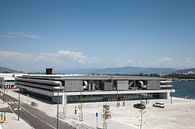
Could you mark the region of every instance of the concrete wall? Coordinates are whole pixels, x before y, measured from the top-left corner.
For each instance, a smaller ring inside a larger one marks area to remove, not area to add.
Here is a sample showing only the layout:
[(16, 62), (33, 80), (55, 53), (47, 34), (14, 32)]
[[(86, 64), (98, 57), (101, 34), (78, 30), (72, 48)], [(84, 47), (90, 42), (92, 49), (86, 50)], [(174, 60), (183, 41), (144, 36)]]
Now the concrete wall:
[(160, 81), (158, 80), (148, 80), (147, 85), (147, 89), (150, 90), (156, 90), (154, 89), (159, 90), (160, 88)]
[(82, 80), (65, 80), (65, 91), (83, 91), (83, 84)]
[(127, 80), (123, 81), (119, 80), (117, 82), (117, 89), (120, 90), (128, 90), (128, 81)]
[(112, 90), (112, 83), (110, 82), (105, 81), (104, 84), (104, 89), (105, 91), (109, 91)]

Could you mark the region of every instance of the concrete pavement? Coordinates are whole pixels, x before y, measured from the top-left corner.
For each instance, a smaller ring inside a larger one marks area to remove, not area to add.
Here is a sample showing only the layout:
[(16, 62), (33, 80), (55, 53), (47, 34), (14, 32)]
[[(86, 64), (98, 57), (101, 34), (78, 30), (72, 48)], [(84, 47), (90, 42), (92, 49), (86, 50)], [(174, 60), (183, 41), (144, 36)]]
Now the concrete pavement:
[[(120, 107), (116, 106), (116, 102), (104, 102), (90, 103), (86, 103), (82, 104), (83, 106), (83, 121), (79, 121), (79, 109), (75, 116), (75, 106), (78, 107), (79, 103), (71, 104), (66, 104), (66, 112), (65, 117), (61, 116), (61, 120), (65, 121), (75, 127), (82, 126), (80, 125), (91, 128), (96, 128), (96, 112), (100, 113), (99, 114), (98, 121), (98, 127), (102, 129), (102, 105), (106, 104), (110, 105), (111, 119), (107, 120), (108, 129), (130, 129), (128, 128), (135, 129), (139, 129), (140, 125), (140, 109), (133, 108), (133, 104), (140, 102), (136, 100), (137, 101), (126, 101), (124, 108), (122, 100), (120, 103)], [(148, 100), (149, 103), (146, 106), (145, 112), (143, 116), (143, 128), (152, 129), (194, 129), (195, 127), (194, 118), (195, 120), (195, 100), (177, 98), (173, 97), (173, 105), (170, 100)], [(35, 102), (38, 104), (37, 109), (41, 110), (50, 116), (56, 116), (56, 104), (52, 104), (43, 102), (32, 97), (29, 97), (27, 102), (27, 97), (22, 95), (21, 100), (26, 103), (30, 104), (30, 102)], [(165, 108), (157, 108), (152, 106), (152, 104), (159, 101), (163, 101), (165, 104)], [(17, 97), (17, 93), (10, 90), (8, 94), (14, 97)], [(63, 115), (63, 105), (60, 105), (60, 111)]]
[[(32, 106), (29, 105), (22, 102), (21, 103), (20, 108), (21, 106), (21, 110), (17, 111), (18, 103), (17, 99), (6, 94), (5, 94), (4, 98), (5, 102), (7, 102), (9, 106), (10, 106), (14, 113), (18, 115), (18, 112), (20, 114), (19, 116), (24, 120), (30, 125), (34, 128), (39, 129), (56, 129), (57, 125), (56, 123), (56, 119), (55, 117), (51, 117), (45, 114), (44, 112), (32, 107)], [(64, 122), (60, 121), (59, 122), (59, 129), (72, 129), (72, 127), (71, 127)], [(3, 99), (1, 96), (0, 99)]]

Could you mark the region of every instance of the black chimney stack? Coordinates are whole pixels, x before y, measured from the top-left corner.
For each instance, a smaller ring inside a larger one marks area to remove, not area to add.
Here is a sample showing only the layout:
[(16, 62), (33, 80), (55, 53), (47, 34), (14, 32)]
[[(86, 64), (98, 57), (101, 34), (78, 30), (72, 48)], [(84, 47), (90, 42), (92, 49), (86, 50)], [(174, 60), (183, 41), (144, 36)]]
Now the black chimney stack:
[(51, 68), (46, 68), (46, 75), (51, 75), (52, 74), (52, 70), (54, 69)]

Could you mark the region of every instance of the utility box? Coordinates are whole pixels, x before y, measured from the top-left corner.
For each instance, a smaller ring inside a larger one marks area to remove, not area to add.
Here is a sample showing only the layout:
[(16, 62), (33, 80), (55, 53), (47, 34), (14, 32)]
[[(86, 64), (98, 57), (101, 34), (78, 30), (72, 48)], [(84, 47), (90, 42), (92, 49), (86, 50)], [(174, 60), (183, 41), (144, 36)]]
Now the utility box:
[(117, 83), (117, 89), (120, 90), (128, 90), (128, 81), (126, 80), (118, 80)]
[(83, 91), (83, 84), (81, 80), (65, 80), (65, 89), (63, 90), (68, 91)]
[(147, 85), (147, 89), (150, 90), (159, 90), (160, 88), (160, 81), (158, 80), (148, 80)]

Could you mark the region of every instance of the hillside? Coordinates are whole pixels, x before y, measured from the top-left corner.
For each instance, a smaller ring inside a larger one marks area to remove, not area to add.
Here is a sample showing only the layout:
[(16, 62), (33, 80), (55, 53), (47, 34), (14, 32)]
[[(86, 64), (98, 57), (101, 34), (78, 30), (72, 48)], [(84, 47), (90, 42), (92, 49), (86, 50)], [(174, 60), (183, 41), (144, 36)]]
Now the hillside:
[(11, 69), (4, 67), (0, 66), (0, 72), (8, 73), (11, 72), (17, 72), (19, 71)]
[(195, 68), (189, 68), (191, 69), (186, 69), (178, 70), (177, 73), (187, 73), (191, 72), (195, 73)]
[[(90, 73), (99, 74), (141, 74), (139, 73), (146, 74), (160, 74), (164, 73), (169, 74), (174, 72), (178, 72), (177, 71), (176, 69), (166, 68), (157, 68), (141, 67), (135, 67), (127, 66), (129, 67), (124, 67), (108, 68), (97, 68), (89, 69), (91, 68), (81, 69), (67, 69), (59, 70), (54, 68), (54, 73), (65, 73), (82, 74), (92, 74)], [(0, 65), (0, 72), (19, 72), (19, 71), (4, 67), (1, 67)]]
[(118, 67), (116, 68), (111, 68), (95, 69), (69, 69), (59, 70), (55, 70), (55, 73), (82, 73), (87, 74), (91, 73), (102, 74), (141, 74), (139, 73), (147, 74), (158, 73), (156, 74), (167, 73), (167, 74), (178, 71), (176, 69), (166, 68), (152, 68), (136, 67)]

